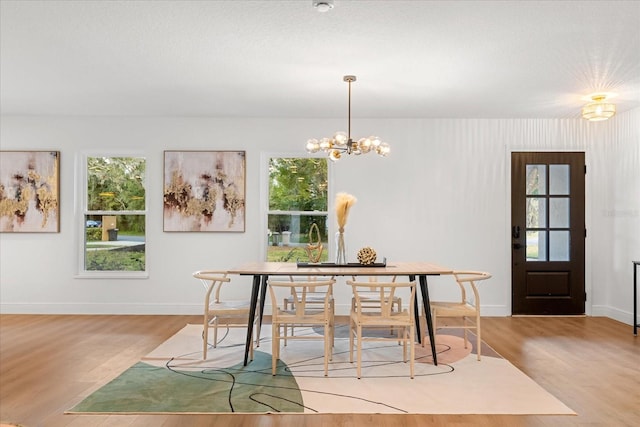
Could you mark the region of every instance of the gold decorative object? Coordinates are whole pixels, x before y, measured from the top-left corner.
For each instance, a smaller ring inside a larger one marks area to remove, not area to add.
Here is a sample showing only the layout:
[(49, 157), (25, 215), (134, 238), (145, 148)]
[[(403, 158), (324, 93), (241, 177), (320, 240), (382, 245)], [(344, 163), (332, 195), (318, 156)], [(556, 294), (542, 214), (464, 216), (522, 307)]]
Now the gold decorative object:
[(373, 248), (369, 247), (364, 247), (359, 250), (357, 254), (357, 258), (360, 263), (364, 265), (369, 265), (375, 263), (377, 256), (376, 252)]
[(350, 207), (358, 200), (355, 197), (346, 193), (338, 193), (336, 196), (336, 213), (339, 230), (337, 236), (337, 243), (336, 264), (346, 264), (346, 253), (344, 241), (344, 227), (346, 223)]
[[(319, 229), (316, 223), (314, 222), (310, 228), (309, 235), (309, 242), (305, 248), (308, 258), (311, 263), (317, 263), (320, 261), (323, 250), (323, 246), (321, 242), (321, 238), (320, 234)], [(314, 229), (316, 234), (316, 239), (314, 242), (313, 235)]]

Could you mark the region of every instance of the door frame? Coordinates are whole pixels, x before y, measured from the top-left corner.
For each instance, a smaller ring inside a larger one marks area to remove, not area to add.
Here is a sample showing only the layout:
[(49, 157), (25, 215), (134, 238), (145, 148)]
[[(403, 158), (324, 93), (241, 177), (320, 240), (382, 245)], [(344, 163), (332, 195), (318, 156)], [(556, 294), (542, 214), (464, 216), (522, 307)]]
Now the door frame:
[(505, 175), (506, 184), (505, 189), (506, 193), (504, 237), (504, 243), (506, 250), (504, 262), (506, 275), (508, 284), (505, 288), (505, 299), (508, 303), (507, 312), (513, 317), (512, 308), (513, 301), (512, 294), (512, 268), (511, 249), (512, 245), (511, 228), (511, 157), (513, 152), (529, 152), (533, 153), (558, 152), (575, 152), (579, 151), (585, 153), (585, 163), (587, 172), (585, 176), (585, 226), (587, 230), (587, 234), (585, 238), (585, 255), (584, 284), (586, 296), (585, 307), (585, 316), (591, 316), (593, 311), (593, 293), (591, 267), (592, 252), (590, 243), (592, 226), (591, 215), (593, 211), (593, 207), (590, 201), (590, 189), (591, 183), (589, 169), (591, 164), (590, 157), (590, 151), (585, 147), (560, 148), (550, 147), (546, 147), (543, 149), (534, 149), (530, 146), (522, 147), (512, 146), (514, 147), (505, 146), (505, 156), (504, 156), (506, 168)]

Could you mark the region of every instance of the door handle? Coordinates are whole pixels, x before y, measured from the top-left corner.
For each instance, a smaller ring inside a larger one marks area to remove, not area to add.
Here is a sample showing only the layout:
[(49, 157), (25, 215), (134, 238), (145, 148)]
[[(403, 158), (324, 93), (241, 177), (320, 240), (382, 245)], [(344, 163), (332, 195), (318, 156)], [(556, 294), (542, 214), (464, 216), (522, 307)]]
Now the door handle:
[(515, 240), (516, 239), (520, 238), (520, 226), (513, 226), (512, 229), (512, 236)]
[(513, 249), (521, 249), (522, 247), (523, 246), (519, 243), (514, 243), (513, 245)]

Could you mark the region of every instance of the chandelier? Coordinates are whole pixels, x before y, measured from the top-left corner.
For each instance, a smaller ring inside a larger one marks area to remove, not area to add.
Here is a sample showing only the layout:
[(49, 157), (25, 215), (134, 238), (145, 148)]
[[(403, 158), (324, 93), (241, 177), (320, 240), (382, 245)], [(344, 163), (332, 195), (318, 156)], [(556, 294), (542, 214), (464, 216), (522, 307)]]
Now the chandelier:
[(327, 137), (319, 139), (309, 139), (306, 144), (306, 150), (310, 153), (316, 153), (320, 151), (327, 153), (332, 162), (340, 159), (343, 153), (357, 155), (375, 152), (379, 155), (385, 157), (390, 151), (390, 146), (386, 142), (382, 142), (379, 137), (373, 136), (365, 137), (355, 141), (351, 137), (351, 83), (356, 81), (356, 76), (350, 75), (346, 75), (342, 79), (348, 83), (348, 133), (342, 131), (338, 132), (331, 138)]
[(606, 102), (607, 94), (595, 94), (590, 96), (591, 102), (585, 105), (582, 109), (582, 117), (587, 120), (592, 121), (599, 121), (606, 120), (614, 116), (616, 112), (616, 105), (609, 102)]

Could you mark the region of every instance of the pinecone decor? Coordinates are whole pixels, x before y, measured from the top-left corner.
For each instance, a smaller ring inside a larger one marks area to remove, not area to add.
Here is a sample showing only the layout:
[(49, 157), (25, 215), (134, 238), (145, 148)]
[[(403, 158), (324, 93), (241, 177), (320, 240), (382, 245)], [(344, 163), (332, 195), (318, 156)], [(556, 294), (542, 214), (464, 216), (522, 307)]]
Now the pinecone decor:
[(369, 265), (375, 263), (377, 256), (377, 255), (374, 249), (370, 247), (365, 247), (361, 249), (360, 249), (357, 254), (357, 258), (360, 263), (361, 264), (365, 265)]

